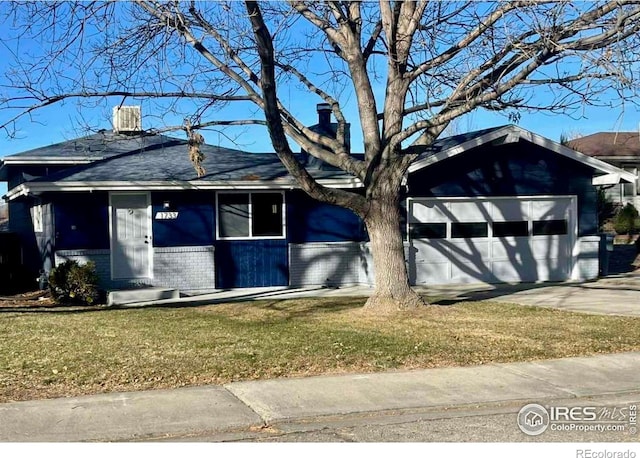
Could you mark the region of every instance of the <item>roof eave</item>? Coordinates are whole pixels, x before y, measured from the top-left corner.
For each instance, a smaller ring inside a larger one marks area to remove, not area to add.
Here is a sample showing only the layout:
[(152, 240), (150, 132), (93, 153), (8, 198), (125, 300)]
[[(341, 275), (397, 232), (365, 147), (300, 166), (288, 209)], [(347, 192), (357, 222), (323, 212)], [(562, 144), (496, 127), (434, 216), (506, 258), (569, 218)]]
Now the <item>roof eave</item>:
[(51, 165), (83, 165), (92, 163), (104, 159), (104, 157), (94, 157), (90, 158), (82, 157), (54, 158), (50, 157), (36, 158), (16, 158), (8, 157), (3, 160), (4, 164), (9, 165), (34, 165), (38, 166), (40, 165), (44, 166)]
[[(110, 182), (91, 181), (83, 182), (26, 182), (10, 190), (4, 198), (10, 200), (23, 196), (32, 195), (38, 195), (45, 192), (83, 192), (106, 191), (137, 191), (141, 190), (152, 191), (179, 190), (255, 190), (284, 189), (296, 189), (300, 188), (295, 182), (288, 180), (256, 181), (224, 181), (214, 182), (192, 181), (161, 181), (139, 182), (130, 181)], [(333, 178), (331, 179), (318, 179), (317, 183), (330, 188), (354, 189), (363, 187), (362, 182), (356, 178)]]
[(509, 125), (490, 132), (463, 143), (447, 149), (412, 164), (407, 173), (412, 173), (433, 164), (457, 155), (479, 146), (498, 140), (504, 143), (513, 143), (523, 139), (537, 145), (584, 164), (603, 174), (618, 174), (621, 181), (632, 182), (638, 179), (633, 173), (627, 172), (601, 160), (585, 155), (551, 140), (515, 125)]

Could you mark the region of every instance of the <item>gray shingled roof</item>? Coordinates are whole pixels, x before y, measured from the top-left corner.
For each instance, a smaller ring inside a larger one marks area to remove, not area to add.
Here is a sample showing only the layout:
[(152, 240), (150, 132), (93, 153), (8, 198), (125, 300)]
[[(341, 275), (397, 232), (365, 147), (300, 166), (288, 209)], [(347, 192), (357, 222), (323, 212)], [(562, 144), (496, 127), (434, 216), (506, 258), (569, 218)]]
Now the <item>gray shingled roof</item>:
[[(52, 175), (37, 179), (33, 182), (143, 182), (202, 181), (207, 182), (230, 181), (268, 181), (288, 178), (287, 172), (274, 153), (252, 153), (209, 145), (203, 145), (205, 175), (199, 179), (188, 157), (187, 141), (163, 135), (141, 135), (131, 136), (104, 131), (94, 135), (28, 151), (11, 156), (35, 162), (39, 159), (60, 159), (83, 156), (95, 161), (89, 164), (75, 166)], [(439, 139), (422, 154), (423, 158), (501, 128), (496, 127)], [(320, 166), (315, 162), (309, 165), (310, 173), (317, 178), (350, 178), (347, 174), (339, 170)]]
[[(34, 180), (48, 182), (94, 182), (127, 181), (143, 182), (152, 181), (269, 181), (288, 177), (287, 171), (274, 153), (251, 153), (204, 144), (201, 149), (205, 158), (203, 162), (206, 174), (199, 179), (189, 159), (187, 141), (161, 135), (141, 137), (137, 140), (131, 138), (128, 142), (116, 141), (118, 150), (125, 151), (111, 157), (88, 164), (74, 167), (52, 175)], [(314, 170), (312, 174), (318, 178), (330, 178), (347, 177), (342, 171)], [(128, 152), (124, 146), (129, 146)]]
[(150, 148), (159, 143), (165, 143), (169, 137), (158, 135), (128, 135), (115, 133), (111, 131), (104, 130), (97, 133), (87, 136), (14, 154), (6, 157), (5, 159), (16, 159), (28, 161), (48, 160), (52, 161), (58, 159), (62, 160), (73, 158), (92, 160), (98, 160), (129, 152), (141, 148)]
[(430, 146), (426, 148), (425, 152), (421, 154), (418, 160), (423, 159), (440, 152), (462, 144), (487, 134), (501, 129), (508, 126), (504, 125), (502, 126), (494, 127), (456, 135), (438, 139)]

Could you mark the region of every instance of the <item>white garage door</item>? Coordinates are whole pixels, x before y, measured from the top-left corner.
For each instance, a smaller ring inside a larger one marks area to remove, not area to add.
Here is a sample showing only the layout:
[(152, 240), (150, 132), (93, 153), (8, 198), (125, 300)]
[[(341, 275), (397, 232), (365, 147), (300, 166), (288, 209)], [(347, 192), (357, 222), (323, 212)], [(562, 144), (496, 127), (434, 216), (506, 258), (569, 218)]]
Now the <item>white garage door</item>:
[(467, 199), (408, 199), (408, 214), (410, 248), (409, 267), (414, 284), (437, 284), (483, 282), (523, 282), (565, 280), (570, 278), (573, 261), (572, 255), (574, 242), (577, 233), (576, 210), (576, 197), (547, 197)]

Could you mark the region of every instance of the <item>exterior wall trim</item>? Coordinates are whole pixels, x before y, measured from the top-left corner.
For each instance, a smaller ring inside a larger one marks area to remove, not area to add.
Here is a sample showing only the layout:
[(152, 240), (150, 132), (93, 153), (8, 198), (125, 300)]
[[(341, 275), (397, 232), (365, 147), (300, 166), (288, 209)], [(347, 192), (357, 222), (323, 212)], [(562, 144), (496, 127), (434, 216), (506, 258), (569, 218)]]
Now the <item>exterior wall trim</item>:
[(282, 224), (283, 236), (253, 236), (253, 235), (245, 237), (221, 237), (219, 232), (220, 216), (218, 211), (219, 199), (219, 194), (249, 194), (249, 230), (251, 231), (253, 217), (252, 200), (251, 194), (264, 193), (270, 192), (266, 190), (261, 191), (241, 190), (234, 190), (230, 191), (215, 192), (215, 206), (214, 210), (215, 216), (215, 236), (216, 240), (225, 241), (240, 241), (263, 240), (285, 240), (287, 237), (287, 212), (286, 193), (282, 190), (278, 192), (282, 197)]
[[(111, 182), (29, 182), (23, 183), (8, 191), (5, 199), (10, 200), (31, 194), (36, 195), (45, 192), (91, 192), (95, 191), (128, 192), (182, 190), (243, 190), (247, 191), (256, 190), (284, 190), (299, 189), (298, 185), (289, 179), (285, 181), (226, 181), (208, 182), (198, 181), (170, 182), (160, 181), (138, 182), (115, 181)], [(336, 178), (334, 179), (317, 179), (318, 184), (331, 188), (355, 189), (364, 187), (362, 183), (358, 178)]]
[(544, 137), (514, 125), (510, 125), (492, 131), (463, 143), (449, 148), (427, 157), (412, 164), (408, 169), (408, 173), (412, 173), (434, 164), (485, 144), (502, 139), (506, 143), (514, 143), (522, 139), (584, 164), (605, 174), (619, 174), (621, 180), (629, 182), (633, 182), (637, 178), (630, 173), (616, 167), (601, 160), (585, 155)]

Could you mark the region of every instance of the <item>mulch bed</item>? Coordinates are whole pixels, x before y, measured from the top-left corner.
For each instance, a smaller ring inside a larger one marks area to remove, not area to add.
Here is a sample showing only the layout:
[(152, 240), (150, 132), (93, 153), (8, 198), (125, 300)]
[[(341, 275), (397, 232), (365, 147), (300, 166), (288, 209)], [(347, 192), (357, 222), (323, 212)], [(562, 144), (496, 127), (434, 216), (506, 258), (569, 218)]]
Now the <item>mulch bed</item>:
[(0, 307), (51, 307), (55, 305), (50, 296), (49, 292), (45, 290), (46, 291), (33, 291), (21, 294), (6, 296), (0, 296)]

